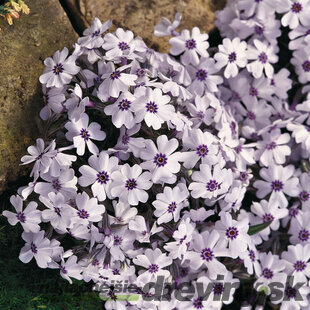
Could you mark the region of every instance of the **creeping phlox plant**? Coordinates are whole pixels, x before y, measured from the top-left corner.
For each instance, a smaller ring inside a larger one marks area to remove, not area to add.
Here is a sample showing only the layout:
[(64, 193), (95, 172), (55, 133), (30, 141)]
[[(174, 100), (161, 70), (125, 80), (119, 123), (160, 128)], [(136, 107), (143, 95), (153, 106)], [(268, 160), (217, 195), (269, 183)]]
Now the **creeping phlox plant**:
[[(0, 16), (4, 18), (10, 26), (11, 25), (13, 24), (13, 18), (19, 18), (19, 12), (21, 12), (25, 14), (29, 14), (30, 10), (23, 0), (11, 0), (7, 1), (0, 1), (0, 12)], [(6, 2), (3, 4), (1, 4), (2, 2)]]
[(12, 210), (3, 212), (10, 224), (22, 226), (25, 244), (18, 257), (25, 263), (35, 259), (39, 267), (59, 269), (62, 277), (72, 283), (72, 278), (92, 281), (104, 300), (106, 309), (221, 309), (225, 304), (238, 305), (245, 310), (256, 304), (261, 309), (271, 304), (273, 309), (309, 309), (310, 247), (310, 178), (309, 167), (310, 145), (310, 72), (310, 0), (255, 1), (228, 1), (224, 10), (217, 12), (216, 24), (223, 38), (222, 43), (211, 47), (207, 35), (196, 28), (176, 32), (182, 17), (177, 13), (173, 22), (163, 18), (155, 28), (155, 36), (170, 36), (170, 55), (151, 50), (133, 32), (119, 28), (113, 33), (105, 33), (111, 25), (111, 20), (102, 24), (97, 18), (78, 40), (71, 55), (66, 47), (45, 60), (45, 72), (40, 76), (46, 104), (40, 114), (44, 122), (43, 138), (28, 148), (29, 155), (22, 157), (23, 164), (33, 164), (31, 183), (19, 189), (17, 195), (11, 197)]

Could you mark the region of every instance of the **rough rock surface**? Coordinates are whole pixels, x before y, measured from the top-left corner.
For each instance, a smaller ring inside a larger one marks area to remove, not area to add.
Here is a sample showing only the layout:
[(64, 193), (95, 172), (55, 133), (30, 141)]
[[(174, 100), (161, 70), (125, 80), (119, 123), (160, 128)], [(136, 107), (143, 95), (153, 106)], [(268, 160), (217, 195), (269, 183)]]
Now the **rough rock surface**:
[(166, 17), (173, 21), (175, 13), (178, 12), (182, 14), (182, 20), (179, 29), (191, 29), (195, 26), (199, 27), (202, 31), (209, 32), (214, 28), (214, 12), (224, 7), (226, 0), (176, 0), (174, 1), (168, 0), (80, 0), (75, 0), (79, 5), (80, 12), (84, 15), (89, 23), (97, 16), (103, 22), (108, 19), (112, 19), (116, 26), (126, 28), (131, 30), (137, 35), (141, 36), (149, 46), (161, 52), (169, 52), (168, 38), (158, 38), (153, 35), (153, 31), (155, 26), (162, 17)]
[(77, 38), (69, 20), (58, 0), (33, 0), (28, 2), (31, 12), (29, 16), (23, 14), (19, 20), (14, 20), (14, 25), (10, 26), (1, 21), (0, 44), (0, 192), (4, 189), (8, 182), (13, 181), (28, 172), (30, 167), (19, 166), (21, 156), (27, 154), (26, 148), (32, 144), (39, 135), (36, 124), (35, 118), (39, 116), (39, 111), (42, 106), (42, 100), (41, 87), (38, 79), (44, 68), (43, 62), (46, 57), (52, 56), (55, 51), (66, 46), (70, 48)]

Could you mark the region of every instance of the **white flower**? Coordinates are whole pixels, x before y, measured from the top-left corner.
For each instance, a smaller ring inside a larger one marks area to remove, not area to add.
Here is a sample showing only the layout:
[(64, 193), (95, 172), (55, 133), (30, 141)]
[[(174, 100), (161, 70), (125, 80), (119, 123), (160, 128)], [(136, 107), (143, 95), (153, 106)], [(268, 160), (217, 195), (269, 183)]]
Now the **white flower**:
[(169, 103), (171, 99), (168, 95), (163, 95), (162, 90), (156, 87), (153, 91), (149, 86), (146, 90), (145, 94), (141, 96), (133, 102), (132, 107), (133, 112), (134, 110), (135, 116), (135, 122), (140, 123), (144, 119), (148, 127), (152, 127), (156, 130), (160, 129), (162, 125), (165, 121), (168, 121), (171, 117), (175, 110), (173, 106)]
[(152, 186), (152, 182), (150, 180), (152, 176), (150, 172), (142, 172), (142, 168), (137, 164), (132, 167), (129, 166), (129, 164), (126, 164), (121, 167), (120, 171), (114, 171), (111, 175), (112, 180), (111, 189), (111, 195), (114, 197), (119, 197), (120, 201), (127, 203), (131, 205), (138, 205), (139, 202), (145, 203), (148, 198), (148, 193), (144, 190), (148, 190)]
[(110, 190), (112, 180), (111, 177), (112, 172), (118, 169), (118, 158), (113, 156), (111, 158), (104, 150), (97, 155), (93, 155), (88, 158), (89, 165), (84, 165), (79, 168), (79, 172), (83, 175), (78, 179), (78, 182), (81, 186), (86, 187), (92, 185), (91, 187), (93, 195), (98, 198), (99, 201), (104, 201), (106, 198), (106, 194), (111, 200), (112, 196)]
[(53, 58), (49, 57), (44, 61), (45, 67), (44, 73), (41, 75), (39, 79), (42, 84), (46, 84), (46, 87), (52, 87), (54, 86), (58, 88), (69, 83), (71, 80), (73, 75), (76, 75), (80, 71), (80, 67), (76, 66), (75, 62), (77, 57), (71, 56), (67, 59), (69, 51), (65, 46), (61, 52), (57, 51), (53, 56)]
[(149, 170), (152, 174), (152, 179), (153, 183), (167, 183), (172, 184), (176, 182), (176, 178), (175, 173), (179, 172), (181, 167), (179, 163), (180, 159), (179, 160), (180, 153), (175, 151), (178, 147), (178, 141), (174, 138), (169, 141), (166, 135), (162, 135), (157, 138), (157, 148), (152, 140), (145, 140), (146, 149), (140, 151), (140, 157), (145, 161), (140, 164), (141, 168)]
[(208, 57), (208, 53), (207, 50), (209, 46), (208, 40), (208, 34), (201, 34), (198, 27), (193, 27), (191, 36), (188, 29), (182, 30), (181, 35), (173, 37), (168, 41), (171, 45), (170, 52), (173, 56), (179, 55), (184, 52), (181, 56), (181, 62), (185, 65), (192, 64), (197, 66), (199, 62), (199, 58), (198, 53), (202, 57)]
[(277, 46), (273, 45), (269, 45), (266, 43), (260, 41), (255, 38), (253, 42), (254, 46), (248, 44), (247, 58), (254, 61), (248, 64), (247, 67), (248, 71), (252, 73), (255, 78), (259, 78), (263, 75), (263, 70), (265, 70), (266, 75), (269, 79), (273, 77), (274, 69), (271, 64), (278, 62), (278, 57), (276, 54), (278, 50)]
[(243, 68), (247, 65), (247, 57), (246, 53), (247, 45), (245, 41), (242, 41), (237, 37), (232, 40), (227, 38), (223, 39), (223, 44), (218, 46), (219, 52), (214, 55), (214, 59), (217, 61), (216, 66), (219, 70), (220, 69), (226, 66), (224, 73), (225, 78), (230, 79), (228, 78), (237, 76), (238, 72), (238, 67)]
[(168, 187), (164, 187), (163, 193), (156, 194), (156, 200), (151, 203), (155, 207), (154, 216), (158, 217), (157, 222), (159, 225), (163, 223), (167, 223), (173, 219), (176, 223), (180, 217), (180, 213), (181, 209), (188, 205), (187, 196), (188, 198), (189, 193), (185, 184), (179, 183), (176, 187), (172, 188)]
[(105, 132), (100, 130), (100, 125), (95, 122), (89, 123), (89, 118), (86, 113), (82, 113), (81, 118), (77, 121), (72, 120), (72, 121), (66, 123), (65, 128), (69, 131), (66, 133), (66, 137), (69, 141), (73, 141), (74, 145), (77, 149), (77, 155), (84, 155), (85, 151), (85, 146), (86, 144), (89, 150), (92, 154), (99, 154), (99, 148), (90, 140), (96, 140), (100, 141), (105, 140), (106, 136)]
[(29, 203), (23, 211), (23, 201), (20, 196), (16, 195), (15, 197), (14, 195), (10, 197), (10, 202), (14, 207), (17, 212), (15, 213), (6, 210), (2, 212), (3, 216), (7, 217), (9, 224), (15, 226), (19, 222), (22, 226), (25, 232), (29, 232), (38, 233), (40, 229), (41, 217), (41, 212), (37, 208), (37, 203), (33, 201), (29, 202)]
[(71, 255), (65, 263), (62, 259), (61, 265), (59, 266), (60, 272), (61, 277), (69, 281), (70, 284), (72, 284), (72, 280), (69, 278), (72, 277), (78, 280), (84, 279), (83, 278), (83, 276), (81, 274), (82, 270), (81, 266), (77, 263), (77, 256), (73, 255), (72, 256)]
[(296, 74), (297, 74), (299, 82), (304, 84), (310, 81), (310, 56), (308, 52), (308, 51), (310, 47), (310, 42), (306, 45), (304, 45), (299, 49), (293, 52), (293, 57), (290, 62), (294, 65)]
[(176, 34), (175, 30), (179, 25), (181, 21), (182, 16), (177, 12), (175, 15), (173, 22), (171, 24), (170, 20), (164, 17), (162, 17), (162, 18), (155, 27), (154, 30), (154, 35), (160, 37)]
[(219, 164), (216, 164), (213, 169), (213, 173), (210, 166), (206, 164), (200, 164), (200, 171), (195, 171), (192, 176), (192, 180), (197, 182), (193, 182), (188, 186), (189, 190), (191, 190), (191, 194), (193, 198), (199, 198), (199, 197), (211, 199), (212, 198), (216, 198), (221, 195), (227, 192), (229, 188), (232, 183), (232, 171), (229, 169), (221, 169)]

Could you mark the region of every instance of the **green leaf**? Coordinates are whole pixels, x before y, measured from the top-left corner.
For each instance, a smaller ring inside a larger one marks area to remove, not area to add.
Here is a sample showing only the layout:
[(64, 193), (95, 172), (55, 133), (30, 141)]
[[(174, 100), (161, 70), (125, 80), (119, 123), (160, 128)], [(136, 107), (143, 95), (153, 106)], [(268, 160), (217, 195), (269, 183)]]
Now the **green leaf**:
[(267, 222), (255, 225), (249, 227), (248, 234), (251, 235), (257, 234), (259, 232), (263, 230), (269, 226), (272, 222), (273, 221), (268, 221), (270, 222)]

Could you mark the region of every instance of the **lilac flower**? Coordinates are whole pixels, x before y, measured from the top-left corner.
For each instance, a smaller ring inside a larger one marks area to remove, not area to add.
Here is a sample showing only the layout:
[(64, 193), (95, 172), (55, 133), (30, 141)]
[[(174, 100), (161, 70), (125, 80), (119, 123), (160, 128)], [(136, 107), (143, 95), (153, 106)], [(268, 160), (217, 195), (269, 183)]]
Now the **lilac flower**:
[(77, 121), (72, 120), (72, 121), (66, 123), (65, 128), (69, 131), (66, 133), (66, 137), (69, 141), (73, 141), (74, 145), (77, 149), (77, 155), (84, 155), (85, 151), (85, 146), (86, 144), (89, 150), (92, 154), (99, 154), (99, 148), (90, 140), (96, 140), (100, 141), (105, 140), (106, 136), (105, 132), (100, 130), (100, 125), (95, 122), (89, 123), (89, 118), (86, 113), (82, 113), (81, 118)]
[(115, 34), (107, 33), (104, 37), (104, 42), (101, 47), (106, 50), (105, 58), (109, 60), (118, 60), (122, 57), (131, 58), (135, 58), (133, 54), (135, 48), (135, 44), (134, 35), (132, 31), (128, 30), (124, 31), (121, 27), (116, 29)]
[(111, 27), (112, 23), (111, 19), (106, 21), (106, 22), (102, 24), (100, 20), (96, 17), (93, 21), (90, 28), (84, 30), (83, 34), (84, 35), (77, 40), (78, 44), (88, 49), (99, 48), (101, 47), (104, 41), (102, 37), (102, 34)]
[(193, 81), (191, 85), (189, 86), (188, 90), (202, 97), (204, 93), (208, 91), (213, 93), (218, 91), (217, 85), (223, 83), (223, 78), (218, 75), (214, 75), (220, 70), (215, 66), (215, 61), (211, 58), (206, 58), (202, 57), (196, 67), (189, 67), (188, 69), (191, 75)]
[(175, 30), (179, 25), (181, 21), (182, 16), (177, 12), (174, 17), (172, 24), (170, 20), (164, 17), (162, 17), (162, 18), (155, 27), (154, 30), (154, 35), (160, 37), (172, 35), (177, 35), (177, 34)]
[(12, 195), (10, 199), (10, 203), (12, 204), (17, 212), (15, 213), (5, 210), (2, 214), (7, 218), (10, 225), (15, 226), (19, 222), (23, 228), (26, 233), (32, 232), (33, 233), (38, 233), (40, 229), (41, 217), (41, 212), (37, 208), (37, 203), (32, 200), (23, 211), (23, 201), (20, 196), (16, 195), (16, 196)]
[(140, 164), (141, 168), (149, 170), (152, 174), (152, 183), (165, 183), (172, 184), (176, 182), (176, 178), (175, 173), (179, 172), (181, 167), (179, 163), (180, 159), (179, 160), (180, 153), (175, 151), (178, 147), (178, 141), (174, 138), (169, 141), (166, 135), (162, 135), (157, 138), (157, 148), (152, 140), (145, 140), (146, 149), (140, 151), (140, 157), (145, 161)]
[(300, 23), (305, 26), (309, 25), (310, 10), (309, 9), (309, 0), (283, 0), (285, 1), (281, 1), (281, 5), (276, 6), (276, 11), (279, 13), (284, 13), (286, 14), (281, 17), (281, 22), (284, 27), (289, 26), (290, 30), (298, 27), (299, 23)]
[(53, 58), (49, 57), (44, 61), (45, 67), (44, 73), (41, 75), (39, 79), (42, 84), (46, 84), (46, 87), (51, 87), (55, 86), (55, 87), (59, 88), (67, 84), (71, 81), (73, 75), (76, 75), (80, 71), (80, 67), (76, 66), (75, 62), (77, 57), (71, 56), (66, 60), (69, 52), (66, 46), (61, 52), (57, 51), (53, 56)]
[(145, 203), (148, 199), (148, 195), (146, 191), (152, 186), (152, 182), (150, 180), (152, 176), (149, 172), (142, 172), (142, 168), (138, 165), (131, 167), (127, 164), (126, 164), (121, 167), (120, 171), (114, 171), (111, 175), (112, 180), (111, 189), (111, 195), (114, 197), (119, 197), (120, 201), (127, 203), (127, 202), (131, 205), (138, 205), (139, 202)]
[(26, 242), (25, 246), (21, 249), (20, 253), (19, 258), (23, 263), (28, 263), (34, 257), (37, 263), (40, 268), (47, 268), (49, 263), (53, 260), (51, 258), (53, 251), (50, 245), (50, 240), (44, 237), (44, 231), (40, 231), (36, 233), (28, 232), (23, 232), (22, 237)]
[(119, 128), (123, 125), (127, 128), (129, 129), (133, 127), (136, 123), (133, 114), (134, 111), (132, 105), (133, 103), (136, 99), (136, 97), (129, 92), (125, 92), (120, 95), (116, 102), (112, 104), (105, 107), (104, 111), (107, 115), (111, 115), (113, 124), (118, 128)]
[(228, 191), (228, 189), (232, 183), (232, 174), (230, 169), (221, 169), (219, 164), (216, 164), (213, 169), (213, 173), (210, 166), (206, 164), (200, 164), (200, 171), (195, 171), (192, 176), (193, 181), (197, 181), (190, 184), (188, 188), (191, 190), (191, 194), (193, 198), (199, 198), (199, 197), (211, 199), (212, 198), (218, 198), (218, 196), (222, 195)]
[(129, 86), (135, 86), (135, 80), (137, 79), (137, 75), (132, 74), (124, 73), (129, 66), (128, 65), (120, 67), (116, 69), (113, 62), (109, 62), (103, 66), (103, 73), (101, 77), (100, 77), (103, 82), (99, 86), (97, 95), (99, 99), (103, 101), (107, 100), (109, 96), (116, 98), (119, 96), (120, 92), (124, 92), (128, 91)]
[(189, 30), (182, 30), (181, 35), (173, 37), (168, 41), (171, 45), (170, 52), (173, 56), (179, 55), (184, 52), (181, 56), (181, 62), (185, 65), (192, 64), (197, 66), (199, 62), (199, 58), (198, 53), (202, 57), (208, 57), (208, 53), (207, 50), (209, 46), (208, 40), (208, 34), (201, 34), (198, 27), (194, 27), (192, 30), (192, 34), (191, 36)]
[(218, 261), (217, 257), (230, 255), (226, 248), (226, 243), (224, 240), (220, 240), (220, 234), (215, 230), (209, 231), (205, 231), (199, 234), (195, 234), (193, 241), (191, 244), (190, 249), (185, 255), (185, 259), (189, 259), (192, 267), (196, 270), (202, 266), (208, 268), (208, 275), (211, 279), (215, 279), (219, 275), (225, 274), (227, 270), (224, 264)]
[(226, 66), (224, 73), (225, 78), (235, 77), (238, 73), (238, 67), (243, 68), (247, 65), (247, 57), (246, 52), (247, 46), (246, 42), (242, 41), (237, 37), (232, 40), (225, 38), (223, 41), (223, 45), (219, 45), (219, 52), (214, 55), (214, 59), (217, 61), (216, 66), (219, 70), (220, 69)]
[(163, 123), (169, 119), (174, 112), (174, 108), (171, 104), (167, 104), (170, 102), (170, 97), (167, 95), (163, 95), (161, 90), (157, 88), (153, 90), (151, 88), (147, 88), (145, 94), (137, 99), (133, 102), (132, 109), (135, 114), (135, 122), (139, 123), (144, 119), (148, 127), (152, 127), (156, 130), (160, 129)]
[(310, 47), (310, 43), (306, 44), (308, 45), (304, 45), (299, 49), (293, 52), (293, 57), (290, 62), (294, 65), (296, 74), (297, 74), (299, 82), (302, 83), (306, 83), (310, 81), (310, 56), (308, 52), (308, 51)]
[(310, 43), (310, 35), (309, 26), (307, 27), (300, 25), (298, 27), (289, 32), (289, 39), (290, 37), (289, 48), (291, 50), (295, 50), (300, 49), (303, 45), (304, 44)]
[(137, 257), (133, 259), (134, 264), (142, 267), (147, 269), (139, 275), (137, 279), (137, 283), (141, 283), (143, 285), (150, 282), (155, 279), (159, 276), (164, 276), (165, 280), (170, 274), (169, 270), (162, 269), (172, 264), (172, 259), (166, 256), (166, 254), (162, 253), (160, 249), (156, 248), (155, 250), (150, 249), (146, 249), (143, 255), (137, 255)]
[(102, 151), (97, 155), (93, 155), (88, 158), (89, 165), (84, 165), (79, 168), (79, 171), (82, 175), (78, 181), (81, 186), (86, 187), (92, 184), (91, 188), (93, 195), (98, 198), (99, 201), (104, 201), (107, 195), (111, 200), (112, 196), (110, 190), (112, 180), (111, 177), (112, 172), (118, 169), (118, 164), (119, 160), (115, 156), (110, 157), (106, 152)]
[(135, 218), (138, 212), (136, 208), (130, 207), (129, 203), (124, 203), (120, 201), (116, 203), (116, 200), (112, 201), (113, 205), (115, 216), (113, 216), (109, 215), (109, 222), (111, 225), (115, 223), (116, 224), (122, 224), (120, 225), (128, 224), (131, 220)]
[(248, 71), (252, 73), (255, 78), (259, 78), (263, 75), (263, 70), (265, 70), (266, 75), (269, 79), (273, 77), (274, 69), (271, 63), (276, 63), (278, 60), (278, 56), (275, 55), (278, 51), (277, 46), (267, 44), (256, 39), (255, 38), (253, 42), (254, 46), (248, 44), (247, 58), (254, 61), (248, 64), (247, 67)]
[(240, 0), (237, 4), (239, 9), (243, 11), (243, 13), (246, 17), (250, 17), (254, 15), (255, 15), (259, 18), (265, 18), (275, 12), (276, 6), (276, 5), (275, 1), (271, 0), (258, 1), (254, 1)]
[(248, 250), (245, 252), (240, 253), (240, 257), (243, 261), (244, 266), (247, 268), (247, 272), (252, 275), (255, 272), (256, 277), (261, 275), (261, 267), (259, 261), (259, 253), (255, 247), (254, 246), (250, 246)]
[(256, 194), (258, 198), (263, 198), (271, 192), (270, 201), (274, 201), (278, 202), (281, 207), (286, 207), (288, 203), (287, 199), (285, 194), (289, 196), (294, 197), (299, 194), (298, 185), (298, 178), (293, 177), (294, 171), (294, 167), (291, 165), (285, 167), (276, 165), (271, 165), (268, 169), (262, 168), (259, 173), (264, 180), (265, 181), (258, 180), (254, 182), (253, 186), (258, 189)]
[(102, 205), (98, 204), (97, 198), (91, 198), (85, 193), (87, 192), (85, 192), (77, 194), (75, 201), (76, 199), (76, 205), (78, 210), (76, 210), (76, 215), (73, 219), (73, 223), (78, 223), (86, 226), (91, 222), (98, 222), (102, 219), (102, 215), (105, 211), (105, 207)]
[(310, 243), (310, 211), (304, 211), (301, 216), (294, 221), (294, 226), (292, 222), (288, 231), (288, 232), (291, 236), (289, 240), (291, 244), (295, 245), (298, 244), (302, 244), (304, 245)]
[(45, 196), (43, 197), (48, 197), (48, 194), (52, 192), (56, 193), (60, 192), (66, 199), (70, 199), (75, 197), (77, 188), (76, 187), (77, 179), (74, 174), (74, 169), (66, 169), (61, 172), (59, 177), (53, 177), (48, 173), (40, 175), (42, 179), (48, 182), (37, 182), (34, 187), (34, 191), (39, 194)]
[(180, 216), (180, 211), (188, 205), (187, 196), (188, 198), (189, 193), (186, 187), (183, 183), (179, 183), (176, 187), (172, 188), (168, 187), (164, 187), (163, 193), (156, 194), (156, 200), (151, 204), (155, 207), (154, 216), (158, 217), (157, 222), (159, 225), (163, 223), (167, 223), (173, 219), (175, 223), (179, 220)]
[(291, 90), (292, 84), (292, 80), (288, 78), (290, 74), (290, 73), (286, 68), (282, 68), (278, 73), (274, 74), (272, 80), (271, 79), (271, 84), (273, 87), (274, 92), (276, 95), (277, 96), (282, 99), (287, 99), (288, 95), (287, 93), (290, 88)]
[(215, 223), (215, 228), (220, 235), (226, 242), (228, 246), (229, 252), (232, 258), (238, 258), (239, 254), (246, 251), (249, 244), (251, 244), (251, 238), (247, 233), (249, 228), (249, 224), (248, 219), (245, 218), (241, 220), (233, 220), (231, 215), (227, 212), (221, 214), (221, 219)]
[(287, 124), (287, 129), (292, 132), (292, 137), (295, 139), (296, 143), (301, 144), (302, 148), (303, 148), (309, 152), (310, 152), (310, 139), (309, 130), (310, 130), (308, 126), (305, 126), (297, 122), (292, 122)]
[(51, 118), (52, 112), (53, 112), (57, 114), (61, 113), (63, 110), (63, 103), (65, 100), (65, 90), (63, 87), (57, 88), (52, 88), (48, 90), (47, 89), (46, 87), (42, 87), (43, 92), (44, 96), (45, 105), (40, 112), (40, 116), (43, 120), (47, 120), (50, 116)]
[(77, 256), (73, 255), (69, 257), (65, 263), (63, 259), (59, 266), (60, 272), (61, 277), (69, 281), (70, 284), (72, 284), (72, 281), (70, 277), (72, 277), (78, 280), (84, 279), (83, 278), (83, 276), (81, 274), (82, 269), (80, 265), (77, 262)]
[(305, 211), (309, 210), (310, 206), (310, 191), (309, 187), (310, 177), (309, 173), (302, 173), (299, 179), (300, 182), (299, 187), (299, 194), (298, 196), (300, 201), (302, 205), (302, 209)]

